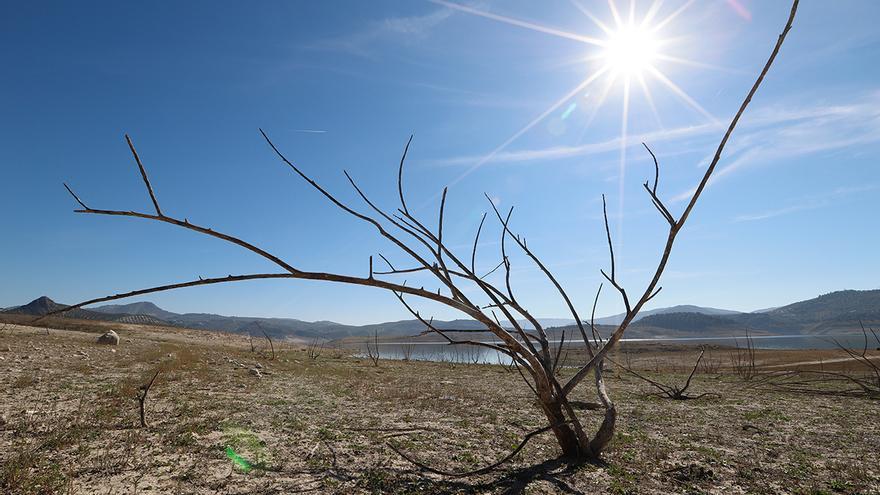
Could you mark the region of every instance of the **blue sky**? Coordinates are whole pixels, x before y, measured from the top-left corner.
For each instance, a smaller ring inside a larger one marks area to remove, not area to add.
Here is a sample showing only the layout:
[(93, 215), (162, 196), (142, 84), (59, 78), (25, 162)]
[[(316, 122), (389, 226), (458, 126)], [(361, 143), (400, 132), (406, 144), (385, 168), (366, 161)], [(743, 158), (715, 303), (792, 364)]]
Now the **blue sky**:
[[(502, 207), (517, 206), (511, 224), (548, 263), (586, 314), (607, 261), (600, 196), (607, 193), (621, 279), (635, 293), (647, 282), (665, 239), (664, 224), (640, 186), (654, 171), (639, 141), (647, 141), (663, 164), (659, 191), (676, 214), (701, 176), (707, 159), (771, 49), (788, 13), (788, 2), (666, 0), (654, 14), (655, 23), (686, 7), (656, 33), (665, 54), (695, 63), (655, 60), (655, 65), (692, 103), (653, 76), (645, 78), (652, 100), (632, 81), (627, 116), (625, 167), (621, 168), (624, 83), (600, 76), (541, 119), (536, 119), (602, 67), (601, 48), (581, 40), (608, 37), (582, 10), (613, 25), (608, 2), (569, 2), (483, 1), (462, 6), (427, 2), (147, 2), (74, 2), (5, 4), (0, 15), (0, 194), (5, 240), (0, 246), (0, 307), (21, 304), (43, 294), (68, 303), (112, 293), (200, 277), (273, 270), (248, 251), (166, 225), (134, 219), (78, 215), (60, 183), (67, 181), (92, 208), (151, 210), (122, 135), (130, 133), (150, 173), (164, 211), (254, 241), (303, 269), (366, 274), (368, 256), (380, 252), (406, 266), (405, 258), (364, 225), (333, 208), (277, 161), (256, 130), (262, 126), (290, 158), (349, 203), (361, 207), (341, 172), (347, 169), (379, 204), (396, 208), (396, 163), (409, 134), (415, 133), (406, 171), (407, 191), (418, 216), (434, 225), (439, 191), (450, 184), (445, 238), (466, 254), (489, 195)], [(731, 141), (714, 179), (682, 233), (653, 307), (690, 303), (745, 311), (779, 305), (836, 290), (877, 288), (880, 190), (880, 33), (876, 29), (880, 3), (869, 1), (805, 1), (782, 53)], [(299, 281), (272, 281), (179, 290), (147, 298), (172, 311), (274, 316), (366, 323), (409, 317), (393, 296), (378, 290)], [(520, 297), (540, 317), (568, 316), (551, 286), (521, 256), (513, 255), (513, 277)], [(478, 258), (487, 270), (499, 261), (497, 222), (489, 222)], [(611, 314), (622, 305), (607, 291), (599, 313)], [(443, 308), (424, 304), (423, 311), (443, 319), (459, 316)], [(635, 19), (643, 18), (652, 2), (636, 1)], [(620, 16), (627, 16), (629, 2), (616, 2)]]

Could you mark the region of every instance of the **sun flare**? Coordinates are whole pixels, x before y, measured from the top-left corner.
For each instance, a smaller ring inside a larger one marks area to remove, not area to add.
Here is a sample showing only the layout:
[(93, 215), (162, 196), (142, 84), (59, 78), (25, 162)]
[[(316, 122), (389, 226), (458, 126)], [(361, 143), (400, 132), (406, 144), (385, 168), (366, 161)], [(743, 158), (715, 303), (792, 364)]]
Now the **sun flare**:
[(658, 54), (658, 43), (649, 30), (633, 25), (622, 27), (616, 31), (611, 33), (605, 44), (602, 56), (606, 65), (615, 75), (640, 76), (650, 69), (655, 61)]
[[(663, 10), (664, 0), (652, 0), (645, 11), (637, 12), (636, 1), (607, 0), (609, 16), (599, 18), (578, 0), (570, 0), (572, 5), (597, 29), (596, 34), (573, 32), (460, 4), (450, 0), (429, 0), (447, 8), (518, 28), (529, 30), (584, 44), (588, 51), (574, 59), (573, 63), (586, 64), (588, 72), (579, 83), (496, 147), (481, 157), (450, 184), (456, 183), (486, 163), (495, 159), (510, 145), (537, 126), (549, 119), (569, 120), (578, 111), (585, 117), (578, 144), (599, 110), (618, 87), (621, 103), (620, 124), (619, 209), (623, 209), (623, 187), (627, 164), (627, 148), (631, 145), (629, 119), (632, 104), (646, 104), (659, 128), (664, 128), (653, 93), (656, 88), (672, 96), (712, 124), (718, 121), (665, 72), (670, 65), (717, 70), (728, 70), (682, 57), (681, 53), (666, 53), (671, 49), (682, 50), (681, 36), (669, 37), (670, 27), (674, 28), (673, 21), (690, 8), (697, 0), (683, 0), (677, 7)], [(630, 8), (621, 10), (617, 4), (627, 4)], [(642, 99), (634, 99), (637, 91), (641, 92)], [(597, 91), (592, 91), (593, 85), (602, 85)]]

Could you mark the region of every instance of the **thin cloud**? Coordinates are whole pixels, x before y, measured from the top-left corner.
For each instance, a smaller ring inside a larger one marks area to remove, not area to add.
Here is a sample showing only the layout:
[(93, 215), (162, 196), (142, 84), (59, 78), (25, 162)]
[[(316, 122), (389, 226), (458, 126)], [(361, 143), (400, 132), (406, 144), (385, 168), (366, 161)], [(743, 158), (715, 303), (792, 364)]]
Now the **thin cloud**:
[(322, 134), (328, 132), (327, 130), (317, 129), (294, 129), (293, 132), (302, 133)]
[(368, 58), (374, 56), (368, 46), (375, 42), (389, 38), (422, 39), (435, 27), (443, 22), (453, 14), (453, 10), (444, 7), (422, 15), (410, 16), (390, 17), (377, 21), (373, 21), (360, 30), (334, 38), (325, 39), (311, 45), (310, 48), (322, 50), (339, 51)]
[(764, 220), (799, 212), (823, 208), (832, 205), (837, 200), (853, 195), (878, 189), (878, 185), (865, 185), (863, 186), (855, 186), (839, 187), (825, 194), (806, 197), (802, 198), (800, 202), (785, 207), (752, 214), (741, 215), (734, 218), (734, 222), (744, 222)]
[[(546, 148), (497, 152), (484, 163), (514, 163), (555, 160), (606, 153), (619, 150), (622, 140), (618, 137), (604, 141), (574, 146), (555, 146)], [(702, 125), (690, 126), (647, 133), (627, 137), (628, 147), (641, 147), (641, 142), (647, 142), (656, 143), (668, 141), (673, 141), (706, 134), (721, 129), (720, 125), (706, 123)], [(426, 163), (445, 166), (455, 166), (472, 165), (486, 157), (483, 155), (466, 155), (462, 156), (431, 160)]]
[(820, 202), (812, 201), (807, 203), (798, 205), (794, 205), (778, 209), (766, 211), (761, 213), (737, 216), (734, 220), (736, 222), (745, 222), (763, 220), (798, 212), (816, 209), (828, 205), (829, 201), (822, 201)]
[[(784, 153), (807, 154), (878, 141), (880, 136), (880, 95), (872, 94), (861, 101), (846, 105), (834, 104), (823, 104), (802, 108), (785, 108), (774, 106), (758, 109), (742, 122), (740, 130), (724, 155), (735, 160), (717, 171), (716, 176), (728, 175), (745, 165), (760, 159), (777, 158)], [(603, 141), (573, 146), (557, 146), (497, 152), (484, 162), (487, 164), (501, 164), (541, 162), (594, 155), (618, 151), (621, 144), (621, 137), (617, 137)], [(641, 147), (641, 142), (653, 143), (674, 142), (697, 137), (713, 136), (726, 127), (724, 123), (708, 123), (627, 136), (628, 147)], [(429, 164), (444, 166), (469, 166), (484, 160), (486, 154), (457, 156), (425, 161)], [(711, 155), (699, 164), (705, 167)]]
[[(821, 153), (837, 151), (880, 142), (880, 95), (872, 94), (857, 104), (843, 106), (837, 105), (816, 107), (802, 111), (788, 112), (780, 115), (781, 120), (773, 125), (767, 118), (758, 129), (746, 126), (745, 131), (736, 137), (738, 144), (727, 152), (718, 170), (713, 176), (709, 184), (714, 185), (737, 172), (749, 167), (789, 161), (794, 158)], [(672, 203), (689, 199), (695, 189), (690, 188), (671, 198)]]

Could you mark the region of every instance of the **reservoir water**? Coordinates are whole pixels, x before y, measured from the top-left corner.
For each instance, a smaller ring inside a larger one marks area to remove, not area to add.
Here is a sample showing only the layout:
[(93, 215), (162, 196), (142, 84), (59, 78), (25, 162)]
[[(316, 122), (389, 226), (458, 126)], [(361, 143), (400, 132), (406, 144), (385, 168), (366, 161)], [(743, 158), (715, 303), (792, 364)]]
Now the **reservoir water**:
[[(444, 362), (487, 364), (509, 363), (509, 358), (495, 350), (471, 345), (451, 345), (440, 342), (379, 342), (378, 347), (381, 359), (405, 359)], [(836, 341), (845, 346), (860, 350), (864, 345), (864, 336), (859, 334), (814, 336), (800, 335), (764, 335), (751, 337), (755, 348), (762, 349), (837, 349)], [(697, 346), (704, 345), (713, 345), (729, 347), (746, 346), (746, 336), (724, 337), (651, 338), (625, 338), (621, 341), (624, 346), (628, 343), (657, 343), (680, 344)], [(582, 341), (566, 341), (564, 349), (583, 347)], [(366, 357), (365, 344), (346, 347), (362, 350), (356, 355)], [(868, 342), (870, 350), (877, 347), (877, 342), (872, 340)], [(558, 341), (551, 342), (558, 345)]]

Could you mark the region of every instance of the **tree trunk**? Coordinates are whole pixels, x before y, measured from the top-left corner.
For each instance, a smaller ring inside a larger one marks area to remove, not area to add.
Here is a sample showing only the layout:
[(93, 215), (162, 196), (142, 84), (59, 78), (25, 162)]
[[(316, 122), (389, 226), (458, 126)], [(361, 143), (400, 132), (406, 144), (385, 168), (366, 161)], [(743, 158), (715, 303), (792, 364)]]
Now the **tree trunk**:
[(551, 401), (541, 404), (550, 424), (555, 425), (552, 430), (563, 453), (563, 457), (575, 459), (583, 456), (584, 450), (580, 444), (577, 436), (575, 432), (567, 422), (566, 424), (567, 419), (564, 414), (560, 403), (555, 401)]
[(612, 405), (606, 409), (605, 416), (601, 425), (595, 436), (589, 445), (589, 455), (594, 460), (598, 460), (602, 452), (611, 440), (614, 434), (617, 414), (615, 405)]
[(581, 430), (578, 436), (578, 423), (576, 418), (572, 417), (575, 413), (568, 404), (565, 398), (561, 398), (539, 385), (537, 395), (549, 423), (565, 458), (586, 461), (597, 461), (614, 436), (617, 414), (616, 407), (608, 395), (605, 387), (601, 368), (604, 363), (600, 362), (595, 370), (597, 394), (605, 410), (605, 414), (602, 422), (592, 439), (587, 438), (586, 434)]

